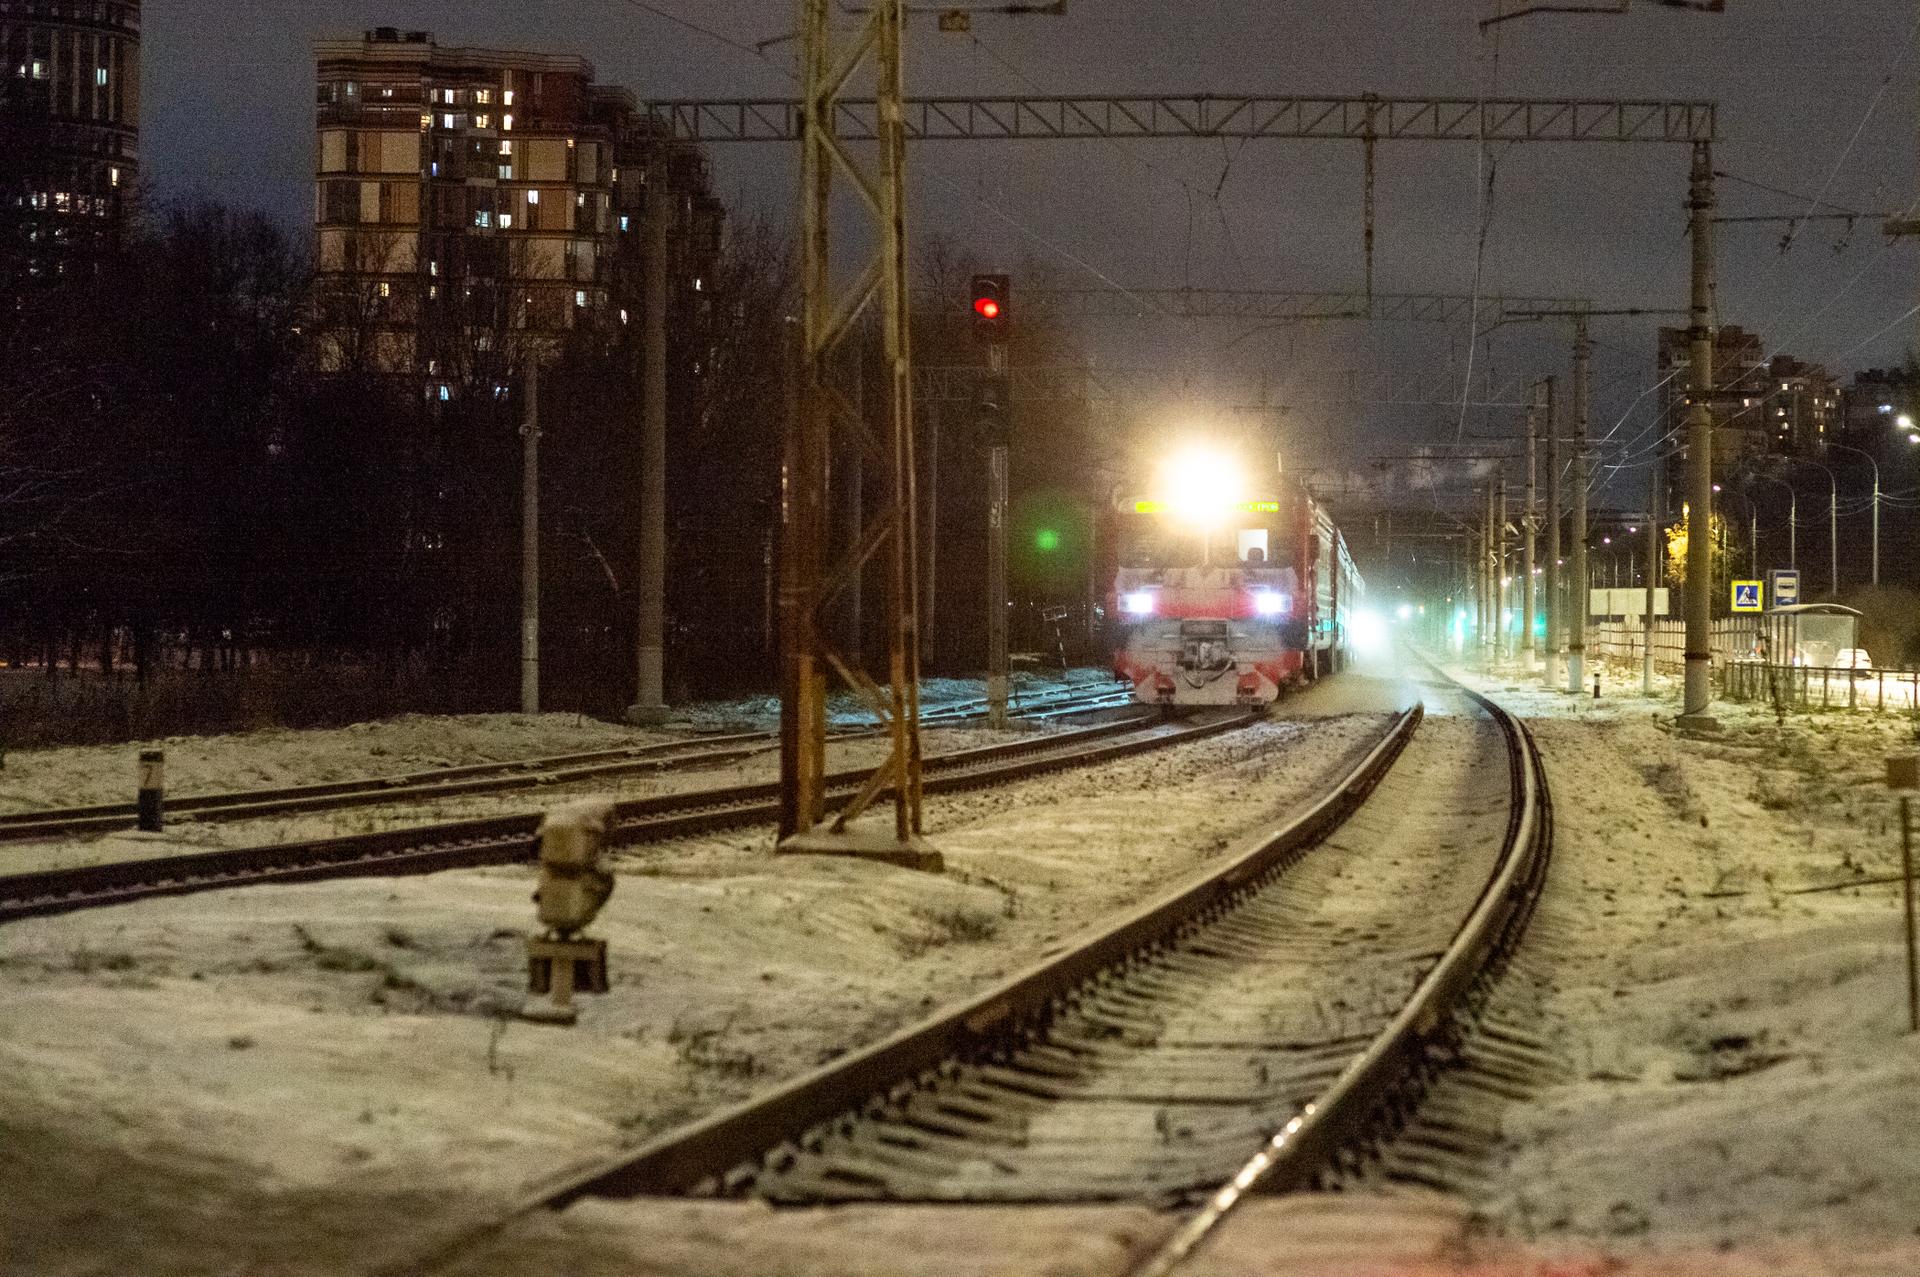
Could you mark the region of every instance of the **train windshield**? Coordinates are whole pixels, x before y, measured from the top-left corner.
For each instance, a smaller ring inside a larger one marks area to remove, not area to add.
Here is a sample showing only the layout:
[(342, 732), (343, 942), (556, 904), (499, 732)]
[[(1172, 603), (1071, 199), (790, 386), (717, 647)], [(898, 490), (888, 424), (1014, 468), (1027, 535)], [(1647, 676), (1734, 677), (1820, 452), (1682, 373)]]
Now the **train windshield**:
[(1278, 538), (1266, 526), (1253, 524), (1202, 530), (1151, 517), (1131, 518), (1121, 546), (1121, 567), (1140, 569), (1243, 566), (1248, 567), (1279, 566), (1284, 562)]

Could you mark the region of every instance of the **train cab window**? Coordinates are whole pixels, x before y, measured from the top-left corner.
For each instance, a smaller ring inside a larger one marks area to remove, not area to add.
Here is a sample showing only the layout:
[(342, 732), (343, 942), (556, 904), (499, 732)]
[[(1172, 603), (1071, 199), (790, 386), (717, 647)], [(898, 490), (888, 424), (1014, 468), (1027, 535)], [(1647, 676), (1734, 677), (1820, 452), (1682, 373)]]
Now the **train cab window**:
[(1243, 563), (1254, 564), (1263, 564), (1269, 559), (1269, 533), (1267, 528), (1244, 528), (1237, 531), (1237, 556)]

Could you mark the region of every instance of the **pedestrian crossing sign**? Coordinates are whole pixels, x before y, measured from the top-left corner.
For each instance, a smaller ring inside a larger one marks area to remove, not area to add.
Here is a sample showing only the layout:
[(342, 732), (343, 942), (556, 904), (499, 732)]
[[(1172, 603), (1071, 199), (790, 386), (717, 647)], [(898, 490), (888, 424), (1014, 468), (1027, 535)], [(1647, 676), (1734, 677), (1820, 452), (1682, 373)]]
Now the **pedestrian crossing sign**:
[(1735, 613), (1756, 613), (1763, 611), (1763, 583), (1758, 580), (1733, 580), (1731, 584), (1731, 610)]

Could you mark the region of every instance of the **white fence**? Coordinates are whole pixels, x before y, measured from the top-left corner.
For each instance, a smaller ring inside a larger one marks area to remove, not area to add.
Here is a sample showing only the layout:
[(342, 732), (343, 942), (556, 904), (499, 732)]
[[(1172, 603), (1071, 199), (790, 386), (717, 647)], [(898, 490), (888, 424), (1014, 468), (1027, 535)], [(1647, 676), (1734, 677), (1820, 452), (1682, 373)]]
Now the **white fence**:
[[(1590, 625), (1587, 640), (1587, 654), (1625, 662), (1641, 660), (1646, 640), (1646, 628), (1638, 618), (1621, 621), (1601, 621)], [(1714, 669), (1718, 671), (1751, 652), (1756, 631), (1753, 620), (1745, 618), (1725, 618), (1712, 622), (1711, 649)], [(1685, 622), (1678, 619), (1656, 619), (1652, 626), (1653, 654), (1656, 668), (1678, 671), (1684, 668), (1685, 644)]]

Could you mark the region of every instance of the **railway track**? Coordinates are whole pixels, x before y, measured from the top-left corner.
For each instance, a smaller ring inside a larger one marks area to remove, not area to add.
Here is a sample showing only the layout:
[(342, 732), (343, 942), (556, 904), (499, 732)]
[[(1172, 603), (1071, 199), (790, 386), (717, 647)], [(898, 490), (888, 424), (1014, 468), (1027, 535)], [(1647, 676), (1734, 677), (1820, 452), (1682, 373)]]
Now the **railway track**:
[[(285, 883), (354, 876), (407, 875), (452, 868), (530, 860), (536, 852), (540, 811), (432, 824), (364, 834), (0, 876), (0, 921), (99, 907), (153, 897), (268, 883)], [(935, 794), (1002, 783), (1061, 769), (1089, 765), (1207, 737), (1257, 721), (1257, 714), (1237, 712), (1183, 725), (1148, 715), (1001, 744), (926, 757), (924, 789)], [(649, 796), (618, 803), (611, 842), (621, 846), (685, 834), (773, 821), (777, 815), (778, 782), (755, 783)], [(870, 775), (871, 767), (845, 769), (828, 776), (830, 798), (850, 797)]]
[[(1169, 1241), (1136, 1271), (1156, 1277), (1174, 1271), (1251, 1190), (1296, 1188), (1332, 1175), (1389, 1128), (1423, 1090), (1434, 1059), (1470, 1014), (1471, 994), (1523, 931), (1551, 854), (1551, 810), (1539, 757), (1522, 725), (1479, 695), (1449, 684), (1435, 691), (1468, 712), (1424, 720), (1421, 706), (1410, 709), (1340, 783), (1305, 812), (1154, 902), (987, 992), (750, 1101), (544, 1184), (515, 1214), (561, 1208), (577, 1200), (669, 1195), (754, 1196), (784, 1205), (845, 1202), (1036, 1203), (1147, 1200), (1186, 1212)], [(427, 1271), (484, 1247), (486, 1231), (433, 1256)]]
[[(756, 756), (778, 745), (776, 732), (743, 732), (502, 762), (482, 763), (297, 786), (183, 796), (167, 799), (168, 815), (200, 821), (232, 821), (276, 815), (405, 802), (424, 802), (473, 794), (550, 787), (625, 775), (714, 767)], [(132, 829), (138, 814), (132, 802), (0, 814), (0, 841), (50, 840)], [(1108, 685), (1093, 689), (1072, 688), (1025, 698), (1016, 713), (1028, 721), (1042, 721), (1131, 705), (1131, 694)], [(979, 720), (986, 715), (985, 700), (965, 702), (923, 715), (925, 725), (940, 726)], [(832, 741), (855, 741), (880, 735), (869, 728), (834, 732)]]

